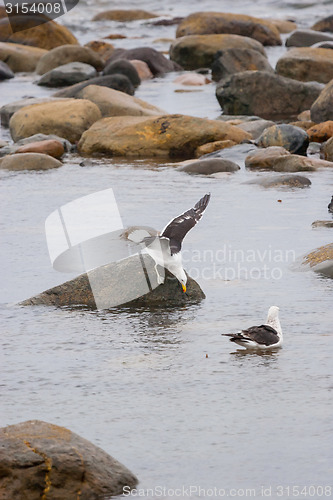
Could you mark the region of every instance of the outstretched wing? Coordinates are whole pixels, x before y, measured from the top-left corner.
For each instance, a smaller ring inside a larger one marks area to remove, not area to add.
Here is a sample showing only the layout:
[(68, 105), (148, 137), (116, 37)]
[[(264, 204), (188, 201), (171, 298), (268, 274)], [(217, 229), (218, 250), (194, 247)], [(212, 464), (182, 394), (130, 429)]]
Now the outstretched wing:
[(209, 202), (210, 198), (210, 194), (206, 194), (205, 196), (198, 201), (194, 207), (188, 210), (182, 214), (173, 219), (163, 230), (161, 234), (161, 237), (169, 238), (170, 244), (171, 254), (178, 253), (181, 249), (181, 245), (185, 235), (189, 232), (192, 227), (194, 227), (201, 218)]
[(279, 337), (277, 331), (273, 328), (268, 325), (262, 325), (258, 326), (254, 326), (235, 334), (223, 334), (232, 338), (229, 339), (234, 342), (241, 341), (245, 344), (248, 342), (255, 342), (259, 345), (263, 345), (268, 346), (275, 344), (279, 341)]

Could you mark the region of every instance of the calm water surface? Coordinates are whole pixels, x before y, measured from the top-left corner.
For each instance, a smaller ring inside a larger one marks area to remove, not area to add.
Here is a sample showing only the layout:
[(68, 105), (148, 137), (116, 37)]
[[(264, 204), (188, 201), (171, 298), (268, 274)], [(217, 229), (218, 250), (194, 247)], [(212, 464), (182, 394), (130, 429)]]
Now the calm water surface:
[[(89, 166), (80, 167), (81, 157), (69, 155), (60, 169), (46, 172), (1, 172), (1, 239), (2, 287), (0, 300), (1, 332), (0, 422), (2, 426), (30, 419), (39, 419), (65, 426), (97, 444), (128, 466), (140, 478), (140, 488), (176, 488), (189, 487), (239, 489), (236, 498), (245, 497), (240, 489), (255, 488), (256, 498), (261, 498), (261, 487), (273, 486), (270, 498), (280, 498), (276, 486), (329, 485), (333, 476), (332, 419), (332, 326), (333, 320), (332, 303), (333, 281), (308, 272), (300, 273), (291, 270), (294, 257), (333, 240), (329, 229), (311, 230), (311, 223), (317, 219), (327, 219), (327, 204), (333, 192), (333, 171), (328, 169), (310, 173), (312, 188), (298, 191), (268, 189), (245, 183), (261, 174), (244, 171), (215, 178), (194, 177), (177, 171), (167, 164), (142, 161), (96, 160)], [(19, 301), (72, 277), (51, 269), (44, 234), (44, 221), (51, 212), (66, 202), (108, 187), (113, 187), (124, 225), (143, 224), (161, 229), (170, 218), (191, 206), (206, 192), (212, 192), (211, 202), (202, 221), (186, 238), (186, 269), (199, 281), (207, 298), (199, 305), (154, 311), (92, 311), (16, 306)], [(162, 12), (174, 17), (198, 10), (221, 10), (297, 19), (300, 25), (309, 26), (317, 18), (330, 14), (332, 2), (267, 2), (181, 2), (170, 2)], [(197, 93), (179, 94), (174, 92), (173, 75), (143, 84), (135, 94), (170, 111), (214, 118), (220, 113), (212, 84)], [(278, 305), (285, 337), (284, 347), (276, 352), (259, 355), (237, 349), (221, 334), (264, 321), (269, 305)], [(96, 25), (88, 21), (94, 13), (111, 5), (82, 2), (63, 22), (68, 24), (82, 42), (98, 37)], [(105, 32), (135, 33), (145, 38), (115, 42), (120, 46), (151, 45), (153, 39), (174, 35), (174, 27), (151, 28), (139, 24), (107, 26)], [(34, 76), (21, 75), (10, 84), (3, 84), (1, 103), (13, 101), (25, 95), (48, 95), (51, 91), (33, 85)], [(161, 12), (160, 2), (128, 3)], [(285, 49), (268, 49), (272, 62)], [(320, 498), (318, 491), (315, 496), (306, 494), (300, 498)], [(285, 489), (282, 498), (289, 498)]]

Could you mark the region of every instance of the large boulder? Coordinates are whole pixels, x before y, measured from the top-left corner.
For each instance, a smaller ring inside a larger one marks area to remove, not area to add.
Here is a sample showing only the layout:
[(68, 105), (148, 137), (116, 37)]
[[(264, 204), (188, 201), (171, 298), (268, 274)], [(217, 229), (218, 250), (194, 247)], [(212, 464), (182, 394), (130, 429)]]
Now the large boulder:
[(65, 99), (49, 97), (45, 97), (43, 98), (27, 98), (12, 102), (5, 105), (0, 108), (0, 112), (1, 124), (4, 127), (8, 127), (10, 119), (16, 111), (22, 108), (33, 104), (37, 104), (49, 102), (61, 102)]
[(6, 63), (2, 61), (0, 61), (0, 81), (7, 79), (10, 79), (14, 77), (14, 73)]
[(83, 132), (89, 128), (93, 123), (101, 118), (101, 114), (99, 109), (95, 104), (87, 100), (70, 99), (60, 103), (56, 102), (51, 102), (33, 105), (22, 108), (13, 115), (10, 121), (9, 126), (12, 137), (14, 142), (37, 133), (54, 134), (61, 136), (73, 143), (79, 140)]
[(284, 148), (290, 152), (290, 153), (301, 154), (305, 155), (309, 144), (309, 138), (307, 132), (300, 128), (289, 124), (283, 124), (279, 125), (274, 125), (265, 129), (255, 143), (261, 148), (266, 148), (270, 146), (279, 146)]
[(326, 83), (330, 81), (333, 77), (333, 54), (331, 49), (307, 47), (299, 47), (290, 50), (279, 59), (276, 65), (276, 72), (280, 75), (297, 80), (310, 82), (315, 81)]
[(14, 73), (17, 72), (31, 72), (35, 71), (37, 65), (42, 56), (48, 52), (46, 50), (35, 47), (31, 47), (19, 44), (13, 43), (6, 43), (0, 42), (0, 60), (5, 61), (6, 63)]
[(333, 15), (329, 15), (328, 17), (321, 19), (313, 25), (311, 29), (314, 30), (325, 32), (333, 32)]
[(86, 87), (90, 85), (95, 85), (110, 88), (127, 94), (133, 96), (135, 91), (133, 85), (129, 79), (125, 75), (119, 74), (115, 74), (113, 75), (99, 76), (70, 86), (58, 91), (52, 95), (54, 97), (73, 98), (77, 98), (80, 92)]
[(266, 20), (244, 15), (231, 13), (209, 12), (197, 12), (186, 17), (179, 25), (177, 29), (176, 36), (181, 37), (189, 35), (220, 34), (234, 34), (254, 38), (264, 45), (282, 45), (279, 31), (273, 24)]
[[(96, 268), (88, 274), (83, 274), (71, 280), (44, 292), (21, 303), (23, 305), (38, 305), (69, 306), (83, 305), (94, 310), (97, 304), (99, 308), (107, 309), (111, 307), (124, 305), (136, 307), (149, 306), (180, 306), (202, 300), (205, 296), (197, 282), (188, 276), (187, 289), (185, 294), (178, 280), (167, 271), (165, 282), (161, 285), (157, 286), (157, 277), (154, 267), (155, 263), (152, 258), (145, 254), (141, 254), (141, 257), (135, 256)], [(91, 282), (93, 287), (92, 291)]]
[(302, 111), (308, 109), (316, 99), (322, 90), (322, 86), (314, 82), (303, 83), (268, 72), (256, 71), (245, 71), (247, 72), (237, 73), (223, 80), (217, 85), (216, 96), (222, 108), (225, 113), (239, 115), (243, 114), (252, 115), (257, 115), (266, 119), (283, 119), (297, 115)]
[(114, 61), (119, 59), (134, 60), (139, 60), (145, 62), (154, 76), (160, 76), (168, 72), (177, 71), (182, 69), (179, 65), (165, 57), (163, 54), (152, 48), (148, 47), (140, 47), (132, 49), (115, 49), (112, 55), (107, 62), (109, 64)]
[(311, 107), (311, 120), (315, 122), (315, 123), (319, 123), (324, 122), (329, 120), (333, 120), (333, 78), (325, 87), (320, 94)]
[(229, 139), (238, 143), (250, 139), (249, 134), (233, 126), (218, 121), (182, 115), (165, 115), (157, 117), (119, 117), (105, 118), (94, 124), (82, 137), (78, 146), (81, 153), (85, 155), (100, 153), (116, 156), (190, 158), (194, 157), (196, 148), (201, 145), (211, 141)]
[(62, 166), (62, 163), (58, 160), (48, 155), (34, 152), (23, 152), (25, 153), (10, 155), (0, 158), (0, 169), (11, 170), (15, 171), (24, 170), (47, 170), (52, 168), (56, 168)]
[(129, 491), (136, 486), (138, 481), (135, 475), (123, 465), (97, 446), (66, 428), (38, 420), (32, 420), (0, 428), (0, 487), (2, 500), (25, 500), (54, 499), (73, 500), (79, 498), (83, 500), (96, 500), (116, 495), (122, 495), (124, 486)]
[(266, 56), (255, 50), (251, 49), (238, 49), (234, 48), (221, 51), (221, 54), (218, 54), (211, 67), (212, 73), (212, 77), (216, 82), (232, 74), (249, 70), (253, 71), (256, 70), (274, 72)]
[(312, 251), (303, 257), (300, 263), (300, 270), (304, 270), (308, 269), (324, 275), (328, 277), (333, 278), (333, 243), (320, 247)]
[(93, 17), (92, 21), (109, 20), (123, 22), (133, 21), (138, 20), (155, 18), (159, 16), (158, 15), (148, 11), (140, 9), (112, 9), (101, 12)]
[(71, 62), (55, 68), (49, 71), (41, 76), (37, 83), (40, 86), (57, 87), (73, 85), (80, 82), (91, 79), (97, 76), (96, 69), (92, 66), (85, 63), (77, 62)]
[[(38, 23), (38, 16), (29, 15), (29, 16), (21, 15), (23, 16), (16, 16), (11, 18), (11, 24), (7, 17), (0, 20), (0, 41), (5, 42), (10, 42), (37, 47), (48, 50), (52, 49), (55, 47), (66, 44), (78, 44), (78, 42), (74, 35), (64, 26), (60, 25), (53, 20), (43, 21), (42, 24), (36, 25), (36, 20)], [(15, 20), (15, 27), (16, 31), (13, 33), (11, 25)]]
[(308, 47), (313, 45), (316, 43), (324, 41), (333, 41), (333, 34), (325, 34), (314, 30), (302, 29), (297, 29), (287, 38), (286, 43), (286, 47)]
[(220, 51), (236, 48), (237, 49), (247, 49), (256, 50), (265, 56), (265, 50), (262, 44), (251, 38), (238, 35), (222, 34), (214, 34), (210, 35), (193, 35), (185, 36), (175, 41), (170, 47), (170, 59), (181, 65), (184, 69), (189, 70), (197, 69), (203, 67), (210, 67), (218, 55)]
[(102, 59), (94, 51), (87, 47), (83, 47), (78, 45), (70, 45), (66, 44), (55, 48), (45, 53), (39, 60), (35, 71), (40, 75), (42, 75), (55, 68), (71, 62), (79, 62), (88, 64), (94, 67), (97, 71), (101, 71), (104, 66)]
[(110, 88), (93, 85), (89, 85), (79, 92), (78, 98), (83, 99), (87, 99), (96, 104), (100, 110), (103, 117), (118, 116), (158, 116), (166, 113), (161, 109), (156, 107), (140, 99)]

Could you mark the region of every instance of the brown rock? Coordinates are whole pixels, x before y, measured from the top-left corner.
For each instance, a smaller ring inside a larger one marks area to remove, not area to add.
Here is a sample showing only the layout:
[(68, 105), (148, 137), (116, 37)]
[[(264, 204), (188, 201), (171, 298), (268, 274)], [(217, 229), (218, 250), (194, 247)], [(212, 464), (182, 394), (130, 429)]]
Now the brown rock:
[(313, 228), (319, 228), (317, 227), (323, 228), (321, 227), (328, 228), (333, 228), (333, 221), (318, 220), (316, 221), (315, 221), (311, 224)]
[(267, 18), (266, 20), (275, 26), (281, 34), (289, 33), (297, 29), (297, 25), (295, 22), (287, 20)]
[(262, 177), (260, 173), (260, 177), (253, 180), (248, 183), (251, 184), (258, 184), (265, 188), (293, 188), (291, 189), (298, 188), (306, 188), (311, 186), (311, 181), (307, 177), (295, 174), (289, 174), (273, 176), (273, 178), (271, 173), (268, 177)]
[(62, 163), (58, 160), (48, 155), (44, 154), (30, 152), (26, 152), (18, 155), (8, 155), (0, 159), (0, 169), (13, 170), (13, 171), (26, 170), (47, 170), (52, 168), (56, 168), (62, 166)]
[(257, 41), (251, 38), (243, 36), (226, 34), (212, 34), (210, 35), (197, 35), (185, 36), (175, 41), (170, 48), (170, 59), (181, 65), (184, 69), (191, 70), (203, 67), (210, 67), (215, 59), (218, 52), (233, 48), (256, 50), (265, 56), (265, 51), (262, 45)]
[(197, 73), (189, 73), (181, 75), (180, 75), (173, 80), (173, 83), (184, 85), (196, 86), (200, 86), (205, 85), (212, 82), (211, 81), (210, 79), (209, 79), (204, 75)]
[(266, 56), (255, 50), (249, 49), (229, 49), (221, 51), (221, 55), (215, 59), (211, 67), (212, 71), (212, 77), (215, 81), (219, 81), (224, 78), (232, 74), (244, 71), (253, 71), (257, 70), (274, 72)]
[(199, 158), (200, 157), (206, 154), (208, 154), (225, 148), (229, 148), (237, 144), (236, 143), (236, 142), (229, 140), (225, 140), (221, 141), (215, 141), (204, 144), (195, 149), (195, 157)]
[(46, 140), (42, 141), (34, 142), (21, 146), (17, 149), (15, 153), (30, 153), (28, 152), (40, 153), (51, 156), (55, 158), (60, 158), (65, 153), (63, 144), (59, 141), (55, 140)]
[(331, 15), (327, 17), (320, 20), (313, 25), (311, 29), (319, 31), (323, 31), (323, 32), (327, 31), (329, 32), (333, 32), (333, 15)]
[(311, 114), (310, 110), (304, 110), (304, 111), (300, 113), (297, 117), (298, 120), (301, 121), (310, 121), (311, 119)]
[(311, 118), (314, 122), (319, 123), (324, 122), (329, 120), (333, 120), (333, 80), (331, 80), (325, 87), (320, 94), (311, 107)]
[(135, 20), (156, 18), (159, 15), (140, 9), (133, 9), (125, 10), (117, 9), (113, 9), (102, 12), (98, 14), (93, 17), (92, 21), (106, 20), (110, 20), (122, 22), (134, 21)]
[(307, 47), (292, 48), (278, 60), (276, 67), (277, 73), (283, 76), (297, 80), (304, 81), (317, 81), (323, 83), (329, 82), (333, 77), (333, 53), (331, 49)]
[[(34, 25), (36, 16), (27, 16), (15, 16), (15, 22), (17, 26), (17, 31), (13, 33), (8, 17), (0, 20), (0, 41), (5, 42), (9, 42), (37, 47), (44, 49), (49, 50), (61, 45), (68, 44), (78, 44), (78, 42), (74, 35), (65, 27), (56, 23), (55, 21), (51, 20), (37, 26)], [(11, 20), (13, 23), (13, 18)]]
[(245, 161), (245, 165), (247, 168), (270, 169), (272, 165), (277, 158), (292, 154), (284, 148), (280, 146), (270, 146), (263, 149), (258, 149), (252, 152), (250, 152)]
[(268, 21), (261, 19), (245, 15), (237, 14), (213, 12), (197, 12), (186, 17), (179, 25), (176, 33), (176, 37), (181, 37), (191, 35), (220, 34), (234, 34), (254, 38), (264, 45), (280, 45), (282, 44), (279, 32), (275, 26)]
[(333, 278), (333, 243), (326, 245), (312, 251), (303, 257), (301, 264), (301, 269), (307, 267), (307, 268), (331, 278)]
[(333, 167), (333, 163), (322, 160), (308, 158), (300, 155), (290, 154), (283, 154), (282, 150), (275, 153), (273, 150), (269, 151), (272, 148), (268, 148), (263, 151), (268, 151), (266, 158), (265, 152), (260, 152), (260, 150), (250, 153), (245, 160), (245, 167), (253, 169), (267, 169), (279, 172), (288, 172), (311, 171), (324, 167)]
[(79, 498), (83, 500), (94, 500), (122, 494), (124, 487), (128, 487), (128, 492), (137, 485), (137, 478), (124, 466), (104, 451), (78, 435), (63, 427), (37, 420), (32, 420), (9, 426), (0, 429), (0, 487), (2, 500), (17, 500), (60, 499), (73, 500)]
[(120, 117), (106, 118), (93, 125), (82, 137), (79, 144), (79, 149), (82, 154), (90, 155), (100, 153), (117, 156), (152, 157), (168, 157), (173, 158), (178, 157), (193, 158), (196, 148), (203, 144), (217, 140), (232, 140), (237, 143), (250, 138), (249, 134), (233, 126), (217, 121), (187, 116), (179, 115), (165, 115), (154, 118), (138, 117)]
[(47, 52), (39, 61), (36, 68), (36, 71), (40, 76), (51, 70), (65, 64), (72, 62), (80, 62), (88, 64), (94, 67), (97, 71), (101, 71), (104, 67), (104, 64), (102, 60), (97, 54), (87, 47), (72, 45), (62, 45)]
[(145, 80), (152, 79), (154, 76), (149, 67), (147, 63), (143, 61), (135, 59), (131, 60), (130, 59), (131, 64), (135, 67), (141, 80)]
[(302, 129), (305, 131), (309, 131), (307, 130), (311, 128), (311, 127), (315, 125), (315, 123), (310, 120), (311, 121), (300, 121), (290, 122), (289, 125), (290, 125), (301, 128)]
[(311, 142), (324, 142), (326, 141), (333, 136), (333, 121), (331, 120), (313, 126), (307, 130), (308, 135)]
[(94, 52), (102, 59), (104, 63), (111, 57), (114, 51), (115, 50), (113, 45), (102, 40), (94, 40), (85, 44), (85, 48), (86, 47), (90, 49)]
[(93, 103), (87, 100), (72, 99), (68, 99), (59, 104), (58, 102), (51, 102), (33, 105), (22, 108), (13, 115), (10, 121), (9, 126), (12, 137), (15, 142), (21, 139), (37, 133), (51, 134), (55, 134), (68, 140), (73, 143), (79, 140), (83, 132), (89, 128), (93, 123), (101, 118), (101, 114), (99, 108)]
[(38, 62), (43, 55), (47, 53), (46, 50), (35, 47), (31, 47), (19, 44), (13, 43), (6, 43), (0, 42), (0, 60), (5, 61), (8, 66), (10, 67), (13, 72), (31, 72), (35, 71)]
[(33, 104), (37, 104), (49, 102), (54, 101), (59, 103), (65, 100), (65, 99), (50, 97), (40, 98), (28, 98), (22, 99), (6, 104), (0, 108), (0, 112), (1, 124), (4, 127), (9, 127), (9, 122), (14, 113), (20, 109), (24, 107), (29, 106)]
[(331, 137), (324, 145), (323, 143), (323, 148), (322, 148), (325, 160), (333, 162), (333, 138)]

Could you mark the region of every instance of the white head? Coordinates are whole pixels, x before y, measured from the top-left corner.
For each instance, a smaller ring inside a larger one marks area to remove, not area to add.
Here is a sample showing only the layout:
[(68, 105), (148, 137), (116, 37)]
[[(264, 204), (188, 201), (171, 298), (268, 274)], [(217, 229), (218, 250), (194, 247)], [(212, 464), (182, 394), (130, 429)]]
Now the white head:
[(270, 326), (275, 329), (278, 333), (282, 343), (282, 331), (279, 319), (279, 307), (275, 306), (271, 306), (268, 311), (268, 314), (266, 324)]
[(177, 270), (176, 278), (177, 278), (180, 283), (181, 283), (184, 294), (186, 292), (186, 288), (187, 278), (186, 274), (183, 268), (182, 267), (179, 271)]

